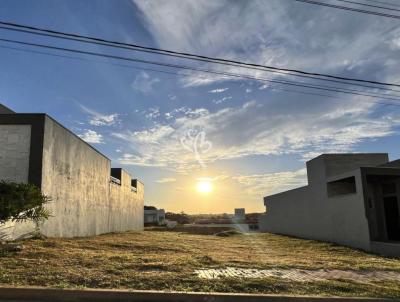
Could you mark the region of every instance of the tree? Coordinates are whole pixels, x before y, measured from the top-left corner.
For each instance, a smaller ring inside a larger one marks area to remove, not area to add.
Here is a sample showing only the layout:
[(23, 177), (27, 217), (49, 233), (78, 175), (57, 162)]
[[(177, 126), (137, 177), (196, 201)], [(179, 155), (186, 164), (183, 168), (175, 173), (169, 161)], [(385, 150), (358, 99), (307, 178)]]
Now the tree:
[(0, 181), (0, 224), (4, 224), (7, 220), (16, 221), (25, 221), (29, 220), (35, 222), (37, 225), (50, 217), (50, 212), (43, 206), (52, 199), (51, 198), (42, 194), (39, 188), (31, 184)]
[(166, 220), (177, 221), (178, 224), (187, 224), (191, 223), (191, 221), (190, 216), (183, 212), (179, 213), (177, 213), (167, 212), (165, 215)]

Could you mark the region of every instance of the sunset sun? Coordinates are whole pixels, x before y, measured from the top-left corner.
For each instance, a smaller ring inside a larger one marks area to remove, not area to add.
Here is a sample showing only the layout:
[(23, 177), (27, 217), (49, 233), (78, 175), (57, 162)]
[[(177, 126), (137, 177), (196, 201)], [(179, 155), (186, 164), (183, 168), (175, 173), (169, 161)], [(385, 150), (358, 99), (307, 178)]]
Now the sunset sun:
[(212, 192), (213, 188), (212, 182), (211, 181), (206, 179), (201, 179), (203, 180), (198, 180), (197, 185), (196, 183), (196, 188), (197, 192), (204, 194), (206, 194)]

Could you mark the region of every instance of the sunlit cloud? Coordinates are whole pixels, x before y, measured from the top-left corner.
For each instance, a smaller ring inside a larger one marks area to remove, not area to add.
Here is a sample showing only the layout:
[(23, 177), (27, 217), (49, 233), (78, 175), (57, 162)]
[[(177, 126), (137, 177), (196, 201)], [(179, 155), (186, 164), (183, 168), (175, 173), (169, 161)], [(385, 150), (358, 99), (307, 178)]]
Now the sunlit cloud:
[(89, 114), (89, 123), (90, 125), (99, 126), (110, 126), (120, 122), (119, 118), (119, 114), (115, 113), (109, 115), (100, 113), (94, 110), (82, 105), (80, 105), (81, 110), (86, 113)]
[(81, 138), (88, 143), (99, 144), (103, 143), (103, 136), (95, 131), (91, 130), (86, 130), (84, 133), (77, 135)]
[(209, 93), (221, 93), (226, 91), (230, 88), (219, 88), (211, 90), (210, 89)]
[(161, 178), (163, 179), (156, 180), (156, 182), (162, 184), (167, 183), (171, 183), (176, 182), (176, 179), (174, 178)]

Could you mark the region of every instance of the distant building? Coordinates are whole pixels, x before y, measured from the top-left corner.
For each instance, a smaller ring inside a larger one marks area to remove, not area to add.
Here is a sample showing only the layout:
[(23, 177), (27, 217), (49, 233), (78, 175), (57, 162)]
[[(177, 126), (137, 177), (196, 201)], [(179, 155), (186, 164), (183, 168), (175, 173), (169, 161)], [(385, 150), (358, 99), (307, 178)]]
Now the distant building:
[(234, 219), (239, 220), (244, 220), (246, 218), (245, 215), (245, 208), (236, 208), (234, 211)]
[(165, 210), (163, 209), (157, 209), (156, 207), (152, 206), (144, 206), (144, 223), (147, 224), (152, 224), (161, 225), (165, 223)]
[[(43, 235), (51, 237), (63, 237), (90, 236), (104, 233), (143, 229), (143, 209), (144, 185), (139, 181), (132, 178), (127, 172), (120, 168), (111, 168), (111, 160), (46, 114), (18, 114), (3, 106), (0, 106), (0, 180), (27, 183), (31, 183), (39, 187), (44, 194), (50, 196), (52, 200), (46, 205), (52, 216), (40, 227), (40, 231)], [(13, 239), (30, 232), (35, 228), (32, 222), (21, 223), (7, 222), (0, 231), (5, 232), (9, 239)]]
[(324, 154), (307, 162), (308, 185), (300, 188), (269, 196), (264, 197), (264, 203), (266, 207), (266, 214), (260, 217), (260, 227), (262, 231), (332, 242), (389, 256), (400, 256), (400, 160), (389, 162), (387, 153), (377, 154)]

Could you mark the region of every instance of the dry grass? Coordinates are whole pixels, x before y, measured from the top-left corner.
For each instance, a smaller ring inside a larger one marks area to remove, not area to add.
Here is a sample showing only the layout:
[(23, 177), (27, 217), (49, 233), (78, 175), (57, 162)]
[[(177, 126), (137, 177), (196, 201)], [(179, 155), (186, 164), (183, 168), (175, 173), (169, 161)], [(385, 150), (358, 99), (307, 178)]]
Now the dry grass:
[(193, 271), (200, 268), (223, 267), (229, 266), (259, 268), (345, 269), (362, 270), (391, 270), (400, 271), (400, 260), (381, 257), (330, 244), (266, 234), (239, 235), (228, 237), (153, 230), (152, 231), (111, 234), (88, 238), (64, 239), (29, 240), (23, 242), (24, 250), (17, 253), (0, 255), (0, 285), (28, 285), (60, 287), (116, 288), (194, 291), (246, 292), (295, 294), (400, 297), (400, 284), (395, 282), (370, 283), (366, 284), (347, 280), (331, 280), (327, 282), (313, 282), (303, 283), (271, 278), (245, 280), (232, 278), (216, 280), (199, 280)]

